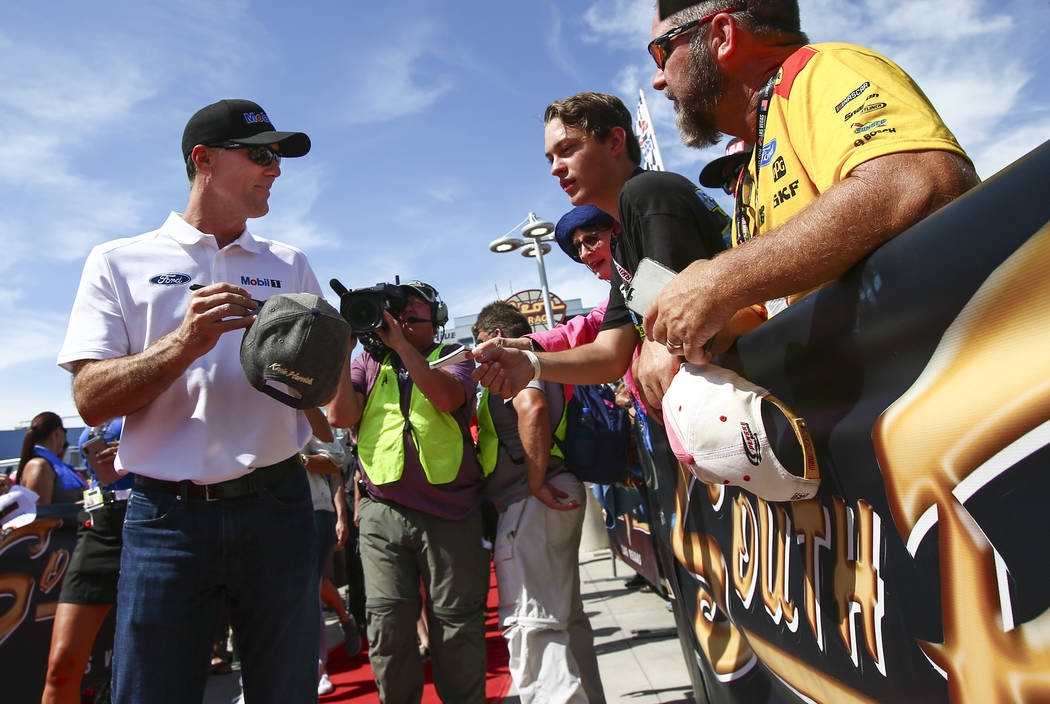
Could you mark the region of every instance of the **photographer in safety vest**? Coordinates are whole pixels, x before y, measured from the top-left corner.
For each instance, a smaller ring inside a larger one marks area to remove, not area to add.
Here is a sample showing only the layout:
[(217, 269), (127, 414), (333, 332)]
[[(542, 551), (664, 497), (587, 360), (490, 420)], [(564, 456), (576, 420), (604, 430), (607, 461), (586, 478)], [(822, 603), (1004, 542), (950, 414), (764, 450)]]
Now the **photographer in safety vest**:
[(349, 366), (353, 392), (339, 393), (328, 408), (329, 421), (340, 428), (358, 424), (358, 451), (363, 489), (359, 507), (361, 560), (364, 567), (370, 660), (383, 703), (419, 702), (423, 687), (423, 664), (416, 641), (416, 622), (421, 610), (420, 578), (426, 587), (434, 680), (438, 695), (446, 702), (483, 703), (485, 677), (484, 610), (488, 587), (488, 551), (482, 547), (481, 504), (483, 481), (468, 429), (474, 410), (473, 362), (463, 361), (432, 370), (430, 363), (460, 347), (434, 343), (435, 329), (447, 322), (447, 310), (432, 286), (416, 281), (401, 286), (407, 297), (403, 311), (383, 311), (384, 325), (376, 331), (385, 348), (365, 350)]

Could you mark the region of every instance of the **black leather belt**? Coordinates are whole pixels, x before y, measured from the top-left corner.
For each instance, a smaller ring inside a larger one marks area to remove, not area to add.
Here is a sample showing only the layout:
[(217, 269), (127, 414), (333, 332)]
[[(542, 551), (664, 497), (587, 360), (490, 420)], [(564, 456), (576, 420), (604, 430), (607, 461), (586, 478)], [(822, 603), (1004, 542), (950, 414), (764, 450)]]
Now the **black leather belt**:
[(298, 459), (298, 454), (275, 464), (259, 468), (239, 478), (217, 483), (201, 485), (188, 480), (178, 481), (167, 481), (136, 475), (134, 481), (136, 487), (211, 501), (248, 497), (256, 495), (260, 489), (272, 487), (291, 470), (302, 467)]

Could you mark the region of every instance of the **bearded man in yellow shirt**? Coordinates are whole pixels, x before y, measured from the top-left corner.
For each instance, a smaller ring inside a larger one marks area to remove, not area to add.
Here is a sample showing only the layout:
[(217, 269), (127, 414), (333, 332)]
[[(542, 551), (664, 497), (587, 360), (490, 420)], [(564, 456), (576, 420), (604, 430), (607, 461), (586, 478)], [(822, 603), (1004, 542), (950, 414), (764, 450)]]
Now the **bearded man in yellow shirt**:
[[(694, 262), (666, 287), (645, 312), (646, 336), (677, 350), (690, 362), (705, 362), (704, 344), (741, 309), (753, 308), (756, 321), (776, 314), (805, 294), (839, 277), (861, 258), (978, 183), (973, 165), (919, 87), (894, 63), (870, 49), (839, 43), (810, 44), (799, 27), (798, 0), (709, 0), (698, 3), (662, 0), (654, 20), (649, 50), (658, 67), (651, 84), (674, 102), (676, 119), (684, 144), (699, 147), (717, 142), (723, 132), (756, 145), (752, 156), (737, 185), (732, 249), (712, 259)], [(674, 369), (653, 370), (670, 381)]]

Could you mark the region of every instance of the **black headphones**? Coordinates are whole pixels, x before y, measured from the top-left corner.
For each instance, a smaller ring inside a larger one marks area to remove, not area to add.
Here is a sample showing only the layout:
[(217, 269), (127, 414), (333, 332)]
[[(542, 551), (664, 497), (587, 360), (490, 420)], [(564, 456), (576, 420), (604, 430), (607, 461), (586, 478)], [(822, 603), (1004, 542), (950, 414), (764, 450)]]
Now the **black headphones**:
[(445, 326), (449, 319), (448, 309), (446, 304), (440, 299), (437, 291), (430, 285), (417, 280), (400, 285), (409, 288), (429, 304), (431, 313), (431, 322), (437, 327), (441, 327)]

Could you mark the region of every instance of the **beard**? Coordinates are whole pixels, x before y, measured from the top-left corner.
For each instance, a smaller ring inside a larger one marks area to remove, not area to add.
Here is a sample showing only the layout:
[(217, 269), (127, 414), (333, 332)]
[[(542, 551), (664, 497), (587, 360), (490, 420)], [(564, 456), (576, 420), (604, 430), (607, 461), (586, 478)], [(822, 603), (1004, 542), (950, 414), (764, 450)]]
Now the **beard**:
[(669, 87), (665, 88), (665, 95), (674, 101), (675, 119), (682, 142), (688, 147), (701, 148), (714, 145), (720, 141), (722, 134), (715, 126), (714, 110), (725, 95), (727, 82), (705, 44), (696, 52), (690, 44), (690, 71), (687, 89), (682, 95), (676, 95)]

